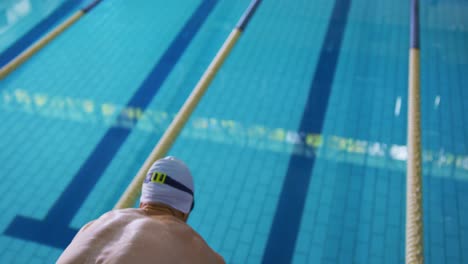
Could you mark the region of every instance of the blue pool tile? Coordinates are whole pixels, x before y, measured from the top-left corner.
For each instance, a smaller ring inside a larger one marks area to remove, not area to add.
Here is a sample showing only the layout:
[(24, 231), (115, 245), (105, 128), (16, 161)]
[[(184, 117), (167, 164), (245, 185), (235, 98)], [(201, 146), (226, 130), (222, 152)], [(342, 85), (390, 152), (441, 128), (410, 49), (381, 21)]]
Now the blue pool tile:
[(379, 257), (383, 257), (386, 250), (385, 245), (384, 237), (379, 235), (376, 235), (375, 237), (374, 235), (370, 246), (370, 255), (372, 256)]
[(468, 229), (465, 229), (460, 232), (460, 237), (461, 251), (464, 257), (467, 257), (468, 251)]
[[(352, 255), (356, 241), (356, 232), (352, 231), (346, 231), (342, 238), (340, 246), (341, 251), (340, 254), (340, 258), (352, 259)], [(347, 254), (342, 253), (344, 252), (347, 252)]]
[(9, 251), (7, 252), (2, 253), (2, 259), (6, 262), (11, 263), (15, 263), (13, 262), (17, 261), (18, 253), (16, 252)]
[[(330, 216), (330, 207), (327, 206), (321, 206), (320, 209), (317, 214), (317, 223), (320, 224), (324, 224), (328, 223)], [(320, 204), (322, 205), (322, 203)]]
[(371, 255), (366, 261), (366, 262), (373, 263), (384, 263), (384, 258), (379, 256)]
[(226, 240), (225, 238), (222, 245), (224, 250), (230, 251), (234, 251), (239, 242), (238, 239), (240, 234), (239, 230), (230, 229), (226, 234)]
[(387, 224), (391, 226), (399, 226), (403, 223), (401, 223), (402, 217), (402, 208), (400, 207), (389, 207), (388, 209), (387, 220)]
[(368, 261), (369, 255), (369, 244), (365, 243), (358, 242), (355, 246), (356, 250), (356, 253), (353, 259), (354, 262), (357, 263), (364, 263)]
[(298, 235), (298, 240), (296, 248), (295, 247), (296, 252), (301, 252), (301, 253), (306, 254), (310, 249), (312, 242), (312, 235), (310, 234), (302, 233)]
[(350, 248), (342, 248), (339, 255), (339, 260), (336, 262), (333, 263), (341, 263), (343, 264), (350, 263), (350, 262), (353, 258), (352, 247), (348, 247)]
[(248, 244), (240, 243), (236, 248), (233, 254), (233, 259), (237, 260), (236, 261), (236, 263), (246, 263), (246, 260), (248, 257), (249, 252), (250, 248), (250, 244)]
[(460, 258), (452, 257), (447, 257), (446, 259), (446, 263), (462, 263), (461, 259)]
[(212, 241), (210, 244), (211, 247), (219, 252), (219, 251), (222, 247), (222, 244), (225, 238), (225, 236), (221, 236), (216, 234), (212, 234), (209, 236), (207, 236), (207, 240), (208, 238)]
[(428, 251), (430, 255), (430, 259), (435, 262), (432, 263), (444, 263), (445, 261), (445, 257), (443, 245), (439, 244), (429, 244), (429, 246), (430, 250)]
[(263, 251), (265, 246), (265, 242), (267, 237), (267, 235), (260, 234), (256, 234), (256, 239), (251, 246), (251, 251), (250, 251), (252, 255), (262, 254)]
[(386, 223), (387, 221), (385, 215), (379, 215), (377, 214), (375, 215), (374, 216), (372, 230), (374, 233), (382, 235), (385, 233), (386, 227)]
[(458, 236), (460, 232), (458, 224), (458, 215), (456, 215), (449, 217), (445, 217), (444, 226), (444, 235), (447, 236), (454, 238), (458, 237)]
[(310, 264), (310, 262), (314, 263), (317, 262), (321, 262), (323, 258), (324, 244), (319, 244), (313, 243), (309, 251), (309, 253), (308, 258)]
[(240, 242), (249, 243), (251, 243), (254, 238), (255, 230), (256, 225), (252, 223), (251, 224), (247, 223), (248, 224), (243, 225), (241, 231), (240, 238)]
[(324, 244), (324, 247), (323, 258), (329, 261), (337, 261), (340, 254), (339, 250), (340, 246), (340, 241), (339, 239), (328, 236)]
[(460, 259), (461, 255), (460, 248), (460, 244), (458, 238), (459, 237), (453, 237), (447, 236), (445, 240), (445, 245), (444, 245), (446, 253), (446, 257), (449, 258), (454, 259)]
[(304, 263), (308, 263), (308, 259), (307, 254), (303, 253), (295, 253), (292, 262), (293, 263), (299, 264)]
[(262, 256), (260, 255), (249, 255), (249, 256), (246, 261), (245, 263), (250, 263), (254, 264), (257, 263), (261, 263)]
[(319, 225), (321, 224), (317, 225), (316, 224), (313, 236), (313, 242), (314, 244), (323, 245), (326, 241), (327, 232), (327, 228), (326, 225)]

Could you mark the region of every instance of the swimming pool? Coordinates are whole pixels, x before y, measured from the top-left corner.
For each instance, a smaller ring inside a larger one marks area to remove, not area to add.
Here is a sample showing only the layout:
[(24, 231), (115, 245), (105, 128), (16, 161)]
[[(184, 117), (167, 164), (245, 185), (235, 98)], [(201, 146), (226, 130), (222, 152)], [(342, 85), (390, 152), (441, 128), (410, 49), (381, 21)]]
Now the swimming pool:
[[(170, 152), (187, 162), (195, 175), (197, 206), (188, 222), (230, 263), (350, 263), (400, 263), (404, 260), (405, 162), (409, 12), (406, 1), (381, 2), (359, 0), (263, 1), (255, 16)], [(50, 263), (56, 260), (70, 236), (84, 224), (112, 208), (184, 101), (250, 1), (116, 1), (105, 1), (0, 83), (0, 145), (2, 209), (0, 263)], [(468, 71), (466, 2), (461, 1), (421, 1), (422, 46), (422, 116), (424, 163), (425, 254), (427, 263), (463, 263), (467, 261), (468, 240), (468, 207), (464, 202), (468, 197), (468, 115), (466, 84)], [(28, 23), (30, 29), (38, 23), (37, 19)]]

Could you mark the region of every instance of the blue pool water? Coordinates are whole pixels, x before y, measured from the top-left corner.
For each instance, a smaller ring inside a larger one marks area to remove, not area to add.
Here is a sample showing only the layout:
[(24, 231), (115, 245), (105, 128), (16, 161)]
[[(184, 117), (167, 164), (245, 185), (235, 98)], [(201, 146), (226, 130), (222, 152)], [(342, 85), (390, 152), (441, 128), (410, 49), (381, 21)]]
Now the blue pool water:
[[(230, 263), (400, 263), (404, 261), (406, 124), (409, 29), (409, 6), (407, 1), (378, 2), (365, 0), (282, 1), (263, 1), (254, 17), (170, 152), (186, 161), (195, 176), (196, 207), (188, 222)], [(102, 3), (0, 83), (0, 148), (1, 176), (0, 263), (50, 263), (55, 261), (78, 228), (113, 207), (197, 82), (249, 2), (208, 0), (144, 1), (109, 0)], [(465, 15), (468, 7), (465, 1), (421, 1), (422, 125), (425, 257), (427, 263), (467, 263), (468, 237), (468, 151), (468, 93), (463, 90), (468, 78), (468, 22)], [(11, 46), (42, 22), (45, 26), (58, 22), (43, 23), (49, 16), (35, 11), (0, 35), (0, 56), (14, 56)], [(59, 11), (65, 1), (24, 1), (10, 1), (9, 8), (20, 2), (65, 17), (77, 7)]]
[(2, 36), (2, 40), (0, 43), (0, 50), (2, 53), (0, 57), (0, 65), (4, 66), (18, 54), (32, 44), (49, 30), (61, 22), (74, 11), (78, 10), (79, 4), (84, 1), (78, 0), (72, 0), (62, 1), (56, 0), (45, 3), (41, 0), (4, 0), (0, 5), (0, 33)]

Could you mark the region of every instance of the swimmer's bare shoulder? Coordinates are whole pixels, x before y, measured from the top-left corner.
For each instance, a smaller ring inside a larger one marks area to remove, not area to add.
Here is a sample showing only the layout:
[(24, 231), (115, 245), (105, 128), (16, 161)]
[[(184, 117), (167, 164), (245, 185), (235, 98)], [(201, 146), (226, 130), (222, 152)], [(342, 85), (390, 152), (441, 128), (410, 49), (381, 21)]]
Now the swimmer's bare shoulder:
[[(98, 219), (84, 226), (79, 233), (70, 246), (70, 251), (73, 251), (74, 244), (80, 248), (84, 245), (88, 248), (87, 253), (81, 252), (80, 255), (89, 255), (93, 259), (101, 259), (119, 258), (117, 263), (145, 263), (157, 256), (160, 263), (225, 263), (223, 258), (213, 250), (209, 246), (203, 238), (188, 225), (184, 222), (174, 217), (166, 215), (147, 215), (142, 209), (126, 209), (112, 211), (103, 215)], [(101, 243), (104, 241), (119, 241), (116, 243)], [(139, 256), (137, 261), (134, 256)], [(102, 239), (95, 239), (99, 237)]]
[(169, 233), (173, 235), (176, 239), (178, 244), (185, 244), (183, 251), (181, 248), (181, 251), (190, 256), (190, 263), (225, 263), (224, 259), (210, 247), (207, 243), (197, 232), (184, 222), (174, 217), (164, 215), (166, 216), (151, 216), (152, 220), (163, 224), (163, 226), (169, 229)]

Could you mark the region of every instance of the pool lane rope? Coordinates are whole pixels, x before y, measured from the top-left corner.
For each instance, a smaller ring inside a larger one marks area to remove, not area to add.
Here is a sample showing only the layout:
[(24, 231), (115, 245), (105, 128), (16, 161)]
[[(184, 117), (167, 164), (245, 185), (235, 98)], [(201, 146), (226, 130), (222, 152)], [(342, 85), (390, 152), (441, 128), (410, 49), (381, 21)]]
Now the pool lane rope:
[(77, 21), (83, 16), (90, 11), (99, 4), (103, 0), (95, 0), (87, 6), (81, 9), (72, 15), (66, 20), (56, 27), (50, 32), (40, 39), (34, 43), (28, 48), (17, 56), (6, 65), (0, 69), (0, 80), (4, 79), (7, 76), (45, 46), (63, 32)]
[(411, 26), (409, 66), (408, 112), (407, 139), (408, 158), (407, 159), (407, 177), (406, 210), (406, 246), (405, 250), (406, 256), (406, 263), (424, 263), (423, 238), (423, 215), (422, 192), (422, 170), (421, 147), (421, 129), (420, 125), (421, 121), (420, 96), (420, 50), (419, 27), (419, 5), (418, 0), (412, 0), (411, 5)]
[(253, 0), (241, 18), (236, 26), (232, 31), (206, 70), (178, 113), (148, 157), (122, 196), (114, 207), (114, 209), (120, 209), (132, 207), (134, 206), (141, 193), (141, 187), (147, 172), (153, 163), (157, 160), (164, 157), (173, 144), (199, 102), (218, 71), (236, 43), (242, 33), (245, 29), (250, 20), (261, 1), (259, 0)]

